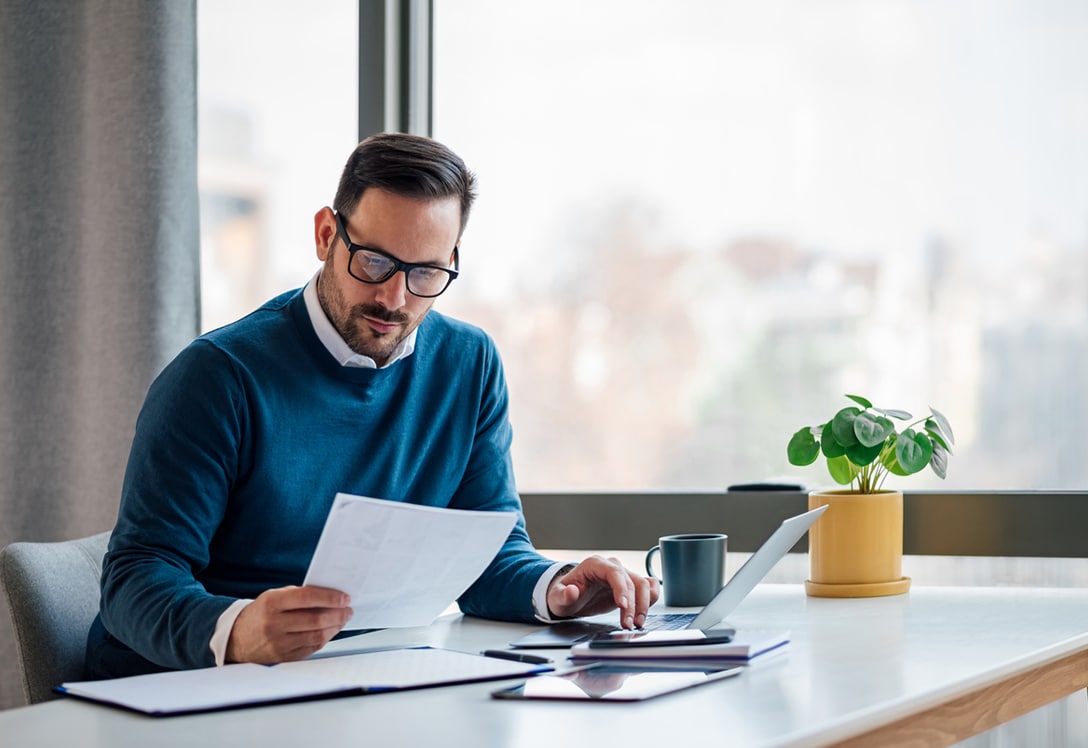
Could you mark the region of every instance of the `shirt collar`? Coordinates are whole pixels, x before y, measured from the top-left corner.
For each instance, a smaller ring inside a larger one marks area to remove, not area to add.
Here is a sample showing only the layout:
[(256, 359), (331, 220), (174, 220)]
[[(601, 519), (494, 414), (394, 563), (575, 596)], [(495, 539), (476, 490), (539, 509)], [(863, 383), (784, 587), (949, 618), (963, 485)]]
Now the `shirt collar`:
[[(326, 315), (319, 301), (316, 287), (320, 269), (304, 288), (303, 295), (307, 311), (315, 332), (322, 343), (329, 352), (342, 366), (358, 368), (378, 368), (375, 361), (370, 357), (356, 353), (345, 342)], [(418, 328), (416, 328), (394, 349), (387, 363), (382, 368), (387, 368), (398, 361), (411, 355), (414, 351)]]

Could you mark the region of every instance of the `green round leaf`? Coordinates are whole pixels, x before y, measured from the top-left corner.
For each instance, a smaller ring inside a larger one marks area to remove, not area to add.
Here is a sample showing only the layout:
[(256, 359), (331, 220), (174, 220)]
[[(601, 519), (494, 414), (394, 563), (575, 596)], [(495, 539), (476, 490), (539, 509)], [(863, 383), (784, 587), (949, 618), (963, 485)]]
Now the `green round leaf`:
[(797, 431), (791, 439), (787, 447), (787, 453), (790, 464), (797, 466), (806, 466), (812, 464), (820, 454), (820, 447), (808, 426)]
[(947, 452), (951, 453), (952, 451), (944, 436), (940, 432), (938, 424), (931, 418), (925, 421), (925, 428), (926, 432), (934, 442), (939, 443)]
[(856, 473), (856, 469), (844, 455), (839, 457), (831, 458), (827, 459), (828, 470), (833, 480), (842, 485), (847, 485), (853, 480)]
[(894, 425), (888, 418), (864, 411), (854, 419), (854, 431), (858, 442), (867, 447), (880, 446), (890, 434), (894, 433)]
[(948, 452), (939, 442), (934, 442), (933, 453), (929, 463), (931, 468), (936, 475), (942, 479), (945, 479), (947, 475)]
[(949, 445), (954, 445), (955, 441), (953, 433), (950, 424), (945, 416), (939, 411), (931, 406), (930, 408), (933, 418), (936, 422), (944, 436), (946, 436)]
[(905, 470), (903, 468), (893, 454), (891, 460), (887, 463), (885, 463), (888, 470), (891, 473), (898, 476), (906, 476), (910, 474)]
[(899, 463), (896, 454), (895, 445), (898, 440), (898, 434), (892, 434), (886, 442), (882, 451), (881, 463), (893, 474), (900, 476), (906, 476), (908, 474)]
[(824, 457), (830, 458), (835, 457), (842, 457), (846, 452), (846, 448), (839, 444), (838, 439), (834, 438), (834, 433), (831, 428), (831, 423), (829, 420), (821, 429), (820, 433), (824, 435), (820, 437), (819, 444), (820, 451), (824, 453)]
[(859, 467), (863, 467), (873, 462), (880, 454), (882, 450), (882, 444), (878, 444), (873, 446), (867, 446), (860, 444), (856, 444), (846, 448), (846, 457), (855, 465)]
[(830, 423), (824, 427), (823, 436), (820, 445), (824, 456), (830, 459), (844, 456), (846, 447), (839, 442), (835, 437)]
[(906, 429), (899, 437), (895, 445), (896, 457), (900, 465), (907, 474), (912, 474), (920, 471), (929, 463), (933, 453), (933, 442), (925, 433), (915, 433), (912, 429)]
[(910, 413), (905, 411), (892, 409), (875, 409), (889, 417), (901, 420), (909, 420), (913, 417)]
[(860, 405), (864, 408), (869, 408), (873, 407), (871, 402), (867, 399), (860, 396), (847, 394), (846, 397), (852, 400)]
[(855, 432), (854, 422), (861, 412), (858, 408), (852, 407), (841, 409), (831, 421), (831, 430), (837, 442), (845, 447), (848, 447), (858, 442)]

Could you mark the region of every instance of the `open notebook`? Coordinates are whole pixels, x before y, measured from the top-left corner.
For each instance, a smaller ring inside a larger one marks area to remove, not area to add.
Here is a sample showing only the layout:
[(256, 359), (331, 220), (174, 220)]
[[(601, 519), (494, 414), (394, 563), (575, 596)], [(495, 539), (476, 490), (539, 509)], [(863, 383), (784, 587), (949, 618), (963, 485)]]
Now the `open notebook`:
[(107, 680), (65, 683), (55, 690), (72, 696), (157, 716), (167, 716), (337, 696), (364, 694), (521, 677), (552, 670), (552, 666), (522, 663), (451, 650), (426, 647), (412, 648), (386, 648), (269, 666), (254, 664), (233, 664), (222, 667), (160, 673)]

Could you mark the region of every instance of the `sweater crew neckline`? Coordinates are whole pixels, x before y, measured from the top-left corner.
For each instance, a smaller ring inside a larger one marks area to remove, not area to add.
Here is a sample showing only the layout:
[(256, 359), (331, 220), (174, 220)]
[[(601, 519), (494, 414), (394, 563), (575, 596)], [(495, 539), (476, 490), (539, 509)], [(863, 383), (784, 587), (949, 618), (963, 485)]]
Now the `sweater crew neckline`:
[[(300, 290), (287, 301), (286, 310), (307, 351), (323, 371), (335, 378), (354, 383), (363, 384), (384, 381), (390, 377), (399, 369), (408, 365), (408, 360), (398, 360), (395, 365), (381, 368), (346, 366), (342, 365), (322, 342), (312, 324), (304, 297), (304, 288)], [(416, 331), (417, 335), (426, 322), (426, 318)], [(416, 343), (417, 349), (414, 355), (418, 354), (418, 337)]]

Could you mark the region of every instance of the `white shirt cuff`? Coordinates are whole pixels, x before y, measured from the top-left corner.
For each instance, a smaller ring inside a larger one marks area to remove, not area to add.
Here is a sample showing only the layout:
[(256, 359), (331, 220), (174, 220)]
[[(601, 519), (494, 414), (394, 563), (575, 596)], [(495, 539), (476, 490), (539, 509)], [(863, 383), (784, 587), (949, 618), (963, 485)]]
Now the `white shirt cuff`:
[(230, 605), (218, 618), (209, 646), (214, 656), (216, 666), (221, 668), (225, 663), (227, 646), (231, 632), (238, 616), (247, 605), (254, 601), (247, 599), (239, 599)]
[(553, 579), (558, 575), (567, 573), (574, 568), (575, 564), (557, 562), (542, 574), (534, 588), (532, 604), (535, 616), (540, 622), (551, 623), (566, 619), (552, 617), (547, 603), (547, 591)]

